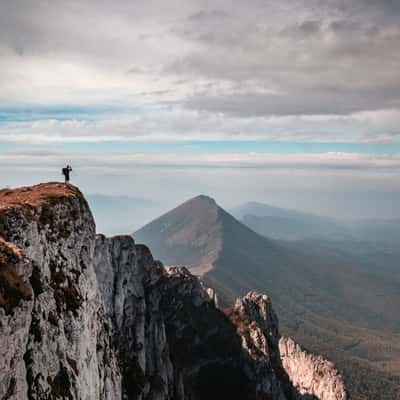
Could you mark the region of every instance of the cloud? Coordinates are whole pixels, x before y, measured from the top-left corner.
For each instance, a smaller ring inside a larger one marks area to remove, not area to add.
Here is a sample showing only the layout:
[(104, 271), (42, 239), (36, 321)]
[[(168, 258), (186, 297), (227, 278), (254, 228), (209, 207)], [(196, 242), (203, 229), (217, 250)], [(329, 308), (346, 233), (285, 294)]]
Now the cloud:
[[(167, 103), (162, 106), (152, 107), (145, 105), (121, 110), (117, 108), (108, 110), (92, 108), (70, 109), (30, 109), (30, 112), (20, 110), (0, 112), (0, 139), (0, 143), (32, 144), (51, 143), (109, 143), (113, 142), (150, 143), (170, 143), (194, 141), (240, 141), (323, 142), (374, 143), (398, 143), (400, 139), (399, 123), (400, 119), (400, 111), (394, 109), (388, 110), (356, 112), (345, 115), (322, 114), (276, 115), (264, 117), (265, 109), (257, 116), (258, 106), (255, 102), (251, 115), (246, 115), (241, 108), (233, 109), (225, 109), (225, 113), (208, 111), (199, 111), (200, 104), (191, 109)], [(210, 100), (203, 105), (215, 107)], [(248, 101), (256, 101), (251, 97)], [(74, 119), (71, 113), (76, 114)]]

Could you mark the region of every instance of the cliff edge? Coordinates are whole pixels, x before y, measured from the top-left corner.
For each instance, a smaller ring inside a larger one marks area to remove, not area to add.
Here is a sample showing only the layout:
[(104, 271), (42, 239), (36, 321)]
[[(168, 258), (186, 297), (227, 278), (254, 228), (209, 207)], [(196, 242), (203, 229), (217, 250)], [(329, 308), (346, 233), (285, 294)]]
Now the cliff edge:
[(232, 309), (222, 310), (217, 307), (214, 293), (184, 267), (166, 268), (152, 257), (150, 250), (145, 245), (137, 245), (130, 236), (107, 237), (95, 234), (95, 224), (88, 205), (79, 190), (72, 185), (50, 183), (0, 192), (0, 399), (69, 399), (99, 399), (208, 400), (225, 398), (246, 400), (270, 399), (277, 400), (302, 399), (345, 400), (346, 393), (342, 380), (334, 365), (318, 356), (310, 355), (290, 339), (280, 337), (277, 317), (267, 296), (251, 293), (236, 302)]

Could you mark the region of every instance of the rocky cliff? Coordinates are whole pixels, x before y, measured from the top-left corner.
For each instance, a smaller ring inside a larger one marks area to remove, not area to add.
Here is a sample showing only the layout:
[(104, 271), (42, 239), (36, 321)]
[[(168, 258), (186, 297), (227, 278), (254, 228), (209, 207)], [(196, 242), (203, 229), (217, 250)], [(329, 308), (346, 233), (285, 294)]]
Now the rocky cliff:
[(110, 332), (111, 326), (106, 318), (93, 267), (95, 226), (86, 202), (77, 188), (60, 184), (47, 184), (14, 190), (3, 190), (0, 194), (0, 235), (4, 239), (1, 260), (2, 275), (1, 292), (3, 300), (0, 310), (0, 399), (45, 399), (49, 398), (82, 399), (114, 399), (120, 396), (120, 375), (116, 356), (112, 349)]
[(0, 192), (0, 399), (116, 399), (191, 400), (214, 399), (306, 399), (337, 400), (347, 399), (344, 385), (335, 367), (321, 358), (309, 354), (288, 338), (280, 338), (277, 319), (267, 296), (251, 293), (239, 300), (232, 309), (222, 310), (217, 307), (214, 293), (184, 268), (164, 268), (160, 262), (154, 261), (148, 247), (137, 245), (129, 235), (110, 238), (95, 234), (95, 225), (87, 204), (79, 190), (70, 185), (52, 183)]
[(319, 399), (340, 399), (345, 391), (342, 379), (334, 364), (326, 360), (322, 357), (311, 354), (306, 351), (292, 339), (287, 337), (281, 337), (279, 343), (280, 357), (282, 361), (282, 365), (292, 382), (298, 390), (301, 395), (312, 395)]

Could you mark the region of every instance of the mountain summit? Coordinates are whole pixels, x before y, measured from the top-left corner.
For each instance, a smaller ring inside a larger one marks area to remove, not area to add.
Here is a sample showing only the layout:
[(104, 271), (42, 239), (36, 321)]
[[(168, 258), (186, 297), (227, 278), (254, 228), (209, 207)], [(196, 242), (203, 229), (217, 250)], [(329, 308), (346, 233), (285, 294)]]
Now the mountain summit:
[(184, 203), (176, 208), (153, 221), (138, 231), (134, 235), (137, 240), (144, 243), (157, 250), (154, 255), (168, 265), (186, 265), (192, 267), (192, 271), (200, 275), (212, 269), (214, 263), (217, 258), (222, 246), (222, 241), (223, 225), (221, 217), (221, 209), (217, 204), (214, 199), (204, 195), (199, 195)]
[[(250, 290), (254, 287), (252, 277), (248, 276), (249, 281), (244, 287), (241, 274), (232, 274), (237, 265), (242, 265), (243, 270), (251, 271), (260, 267), (256, 259), (261, 247), (263, 251), (270, 249), (269, 257), (276, 252), (275, 246), (268, 240), (252, 231), (219, 206), (214, 199), (204, 195), (200, 195), (189, 200), (135, 232), (134, 236), (137, 241), (148, 244), (154, 251), (154, 255), (168, 265), (184, 265), (189, 267), (192, 273), (203, 276), (217, 273), (220, 278), (229, 281), (228, 285), (223, 285), (234, 290), (231, 294), (233, 299), (236, 293), (243, 292), (244, 288)], [(214, 281), (215, 286), (220, 286), (218, 282)], [(229, 276), (225, 276), (226, 271)]]

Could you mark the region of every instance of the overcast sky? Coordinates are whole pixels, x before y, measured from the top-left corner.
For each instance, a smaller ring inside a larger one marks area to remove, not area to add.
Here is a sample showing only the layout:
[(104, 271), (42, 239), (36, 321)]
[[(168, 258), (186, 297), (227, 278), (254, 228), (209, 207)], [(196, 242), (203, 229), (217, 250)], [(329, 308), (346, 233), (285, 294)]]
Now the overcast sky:
[(250, 199), (331, 215), (400, 217), (400, 2), (396, 0), (255, 0), (251, 1), (221, 0), (142, 1), (102, 0), (0, 0), (0, 186), (11, 186), (60, 179), (59, 171), (63, 163), (70, 162), (76, 172), (72, 179), (87, 193), (121, 194), (155, 199), (172, 205), (198, 193), (210, 194), (228, 208)]

